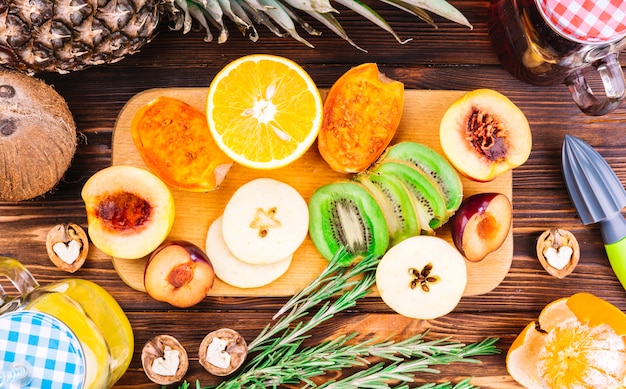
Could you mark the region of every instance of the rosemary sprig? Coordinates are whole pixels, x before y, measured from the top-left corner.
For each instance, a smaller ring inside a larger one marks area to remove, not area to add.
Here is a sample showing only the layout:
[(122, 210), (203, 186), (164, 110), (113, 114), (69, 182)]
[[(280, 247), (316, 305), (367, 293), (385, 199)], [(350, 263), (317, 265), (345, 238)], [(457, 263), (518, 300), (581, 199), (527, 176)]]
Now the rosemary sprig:
[[(371, 292), (371, 288), (375, 282), (375, 271), (379, 258), (367, 257), (350, 267), (343, 266), (345, 251), (340, 251), (319, 276), (314, 279), (309, 285), (290, 299), (274, 316), (278, 321), (267, 325), (257, 337), (248, 344), (248, 352), (252, 353), (266, 349), (270, 345), (275, 344), (274, 336), (288, 328), (293, 323), (309, 314), (310, 310), (318, 305), (323, 304), (318, 310), (314, 317), (306, 324), (302, 325), (291, 333), (285, 340), (293, 341), (303, 335), (309, 330), (334, 316), (335, 313), (348, 309), (356, 305), (357, 300), (365, 296)], [(331, 304), (331, 299), (338, 294), (339, 298)]]
[[(404, 383), (413, 381), (416, 373), (425, 372), (438, 373), (430, 366), (460, 362), (478, 363), (474, 356), (499, 353), (494, 345), (497, 339), (487, 339), (479, 343), (467, 345), (452, 341), (448, 338), (428, 341), (424, 340), (426, 332), (398, 342), (387, 339), (372, 339), (355, 342), (356, 333), (340, 336), (313, 346), (304, 347), (303, 343), (309, 336), (311, 330), (340, 312), (355, 306), (358, 300), (370, 293), (375, 281), (375, 271), (380, 258), (367, 257), (351, 266), (345, 266), (346, 253), (342, 251), (332, 259), (322, 273), (306, 287), (290, 299), (274, 316), (275, 321), (267, 325), (256, 338), (248, 344), (248, 354), (254, 356), (236, 375), (214, 387), (216, 389), (257, 388), (277, 387), (284, 384), (304, 384), (303, 388), (324, 388), (341, 389), (358, 388), (387, 389), (391, 383), (401, 383), (393, 389), (407, 388)], [(369, 367), (343, 379), (318, 385), (312, 379), (349, 367)], [(427, 384), (421, 388), (444, 389), (468, 389), (474, 387), (467, 381), (463, 381), (453, 387), (448, 384)], [(370, 366), (371, 358), (383, 361)], [(186, 382), (179, 388), (186, 389), (190, 386)], [(196, 388), (201, 389), (200, 383), (196, 381)], [(318, 309), (310, 314), (314, 307)]]
[[(352, 389), (358, 388), (381, 389), (390, 389), (389, 382), (413, 382), (416, 373), (440, 373), (430, 366), (435, 365), (445, 365), (456, 362), (475, 363), (481, 363), (478, 359), (470, 358), (474, 356), (494, 354), (498, 352), (494, 345), (497, 340), (492, 338), (466, 346), (462, 344), (445, 340), (431, 342), (426, 348), (425, 353), (418, 352), (418, 356), (412, 353), (407, 356), (415, 359), (405, 361), (397, 361), (388, 365), (379, 363), (338, 381), (331, 381), (316, 387), (328, 389)], [(421, 336), (417, 336), (417, 347), (421, 346)], [(413, 345), (415, 337), (409, 340), (409, 345)], [(438, 342), (444, 343), (438, 345)]]
[[(273, 387), (283, 384), (305, 383), (304, 388), (325, 388), (329, 389), (360, 388), (391, 388), (387, 383), (392, 381), (413, 382), (416, 373), (439, 373), (431, 365), (449, 364), (454, 362), (481, 363), (472, 356), (493, 354), (498, 352), (494, 345), (497, 339), (487, 339), (480, 343), (466, 345), (446, 339), (423, 341), (427, 331), (408, 339), (398, 342), (391, 341), (369, 340), (357, 343), (349, 342), (358, 334), (354, 333), (327, 341), (312, 347), (299, 349), (291, 348), (276, 359), (269, 357), (253, 368), (243, 373), (219, 388), (256, 388)], [(379, 363), (339, 381), (332, 381), (317, 386), (311, 379), (325, 374), (330, 371), (337, 371), (346, 368), (370, 365), (369, 356), (393, 362), (388, 365)]]

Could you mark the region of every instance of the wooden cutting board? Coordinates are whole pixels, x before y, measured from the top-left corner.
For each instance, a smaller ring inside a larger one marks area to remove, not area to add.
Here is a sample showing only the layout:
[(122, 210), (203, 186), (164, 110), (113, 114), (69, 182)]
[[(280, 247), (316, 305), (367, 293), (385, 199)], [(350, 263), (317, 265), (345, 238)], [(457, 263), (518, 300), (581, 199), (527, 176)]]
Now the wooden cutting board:
[[(295, 187), (307, 201), (315, 190), (322, 185), (348, 177), (331, 170), (319, 154), (315, 143), (304, 156), (287, 167), (269, 171), (254, 170), (235, 164), (219, 189), (208, 193), (196, 193), (174, 190), (176, 218), (170, 235), (170, 239), (185, 239), (204, 249), (206, 234), (210, 224), (222, 213), (225, 205), (236, 189), (254, 178), (267, 177), (277, 179)], [(403, 117), (392, 143), (409, 140), (423, 143), (442, 153), (439, 141), (439, 122), (445, 110), (466, 92), (456, 91), (406, 90)], [(207, 88), (170, 88), (147, 90), (131, 98), (120, 113), (113, 133), (112, 165), (130, 165), (146, 168), (133, 143), (130, 132), (130, 123), (136, 111), (142, 106), (158, 96), (165, 95), (182, 100), (201, 110), (205, 109)], [(320, 273), (328, 262), (317, 253), (309, 237), (296, 252), (291, 266), (287, 273), (271, 284), (260, 288), (250, 289), (235, 288), (217, 280), (209, 294), (215, 296), (261, 296), (265, 297), (293, 295)], [(467, 262), (468, 272), (468, 283), (464, 296), (484, 294), (492, 290), (504, 279), (511, 265), (513, 250), (513, 240), (511, 231), (502, 247), (479, 263)], [(143, 272), (147, 258), (135, 260), (113, 258), (115, 269), (123, 281), (136, 290), (145, 291), (143, 283)], [(509, 172), (488, 183), (480, 183), (462, 178), (465, 196), (480, 192), (496, 191), (512, 197), (512, 176)], [(437, 235), (451, 242), (449, 230), (445, 226), (437, 230)]]

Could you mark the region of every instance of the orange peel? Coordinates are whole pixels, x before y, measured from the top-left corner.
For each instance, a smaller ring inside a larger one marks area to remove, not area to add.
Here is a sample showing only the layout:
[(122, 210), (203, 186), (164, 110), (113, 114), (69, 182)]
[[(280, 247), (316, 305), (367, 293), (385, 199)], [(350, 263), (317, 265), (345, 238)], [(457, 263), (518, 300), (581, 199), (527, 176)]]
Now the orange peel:
[(559, 299), (547, 305), (542, 311), (537, 321), (530, 322), (514, 341), (507, 354), (506, 363), (508, 372), (518, 383), (528, 388), (557, 388), (561, 389), (590, 387), (599, 388), (623, 388), (626, 378), (626, 314), (610, 303), (590, 293), (578, 293), (568, 297)]

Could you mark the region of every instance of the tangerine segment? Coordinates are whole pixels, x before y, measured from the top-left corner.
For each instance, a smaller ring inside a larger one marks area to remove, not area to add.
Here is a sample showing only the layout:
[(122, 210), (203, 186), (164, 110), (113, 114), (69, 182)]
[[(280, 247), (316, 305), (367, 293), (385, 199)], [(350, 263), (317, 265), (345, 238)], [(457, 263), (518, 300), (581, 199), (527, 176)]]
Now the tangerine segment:
[(270, 55), (248, 55), (232, 62), (219, 72), (210, 85), (207, 100), (207, 119), (211, 133), (220, 148), (233, 160), (245, 166), (260, 169), (271, 169), (284, 166), (294, 161), (307, 151), (319, 133), (322, 116), (322, 101), (320, 93), (310, 76), (296, 63), (286, 58)]
[(608, 302), (588, 293), (579, 293), (570, 297), (559, 299), (547, 305), (542, 311), (537, 322), (530, 323), (515, 340), (508, 352), (506, 362), (509, 373), (516, 381), (528, 388), (556, 388), (560, 389), (579, 388), (622, 388), (626, 379), (626, 335), (623, 331), (626, 314)]

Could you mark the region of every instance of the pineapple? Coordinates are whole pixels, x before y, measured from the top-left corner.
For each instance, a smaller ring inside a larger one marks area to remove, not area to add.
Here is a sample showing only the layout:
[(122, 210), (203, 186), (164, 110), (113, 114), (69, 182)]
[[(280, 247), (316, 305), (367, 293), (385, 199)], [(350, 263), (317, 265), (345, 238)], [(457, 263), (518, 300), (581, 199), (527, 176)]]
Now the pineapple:
[(136, 51), (152, 38), (160, 16), (159, 7), (156, 0), (0, 0), (0, 61), (3, 65), (31, 72), (40, 72), (49, 71), (64, 72), (83, 69), (88, 66), (114, 62)]
[[(54, 72), (65, 73), (95, 65), (115, 62), (137, 51), (151, 40), (160, 21), (165, 18), (171, 21), (175, 30), (190, 31), (193, 20), (206, 30), (206, 41), (214, 40), (208, 24), (218, 27), (219, 32), (217, 41), (222, 44), (228, 37), (225, 19), (234, 23), (241, 32), (253, 41), (259, 39), (255, 24), (262, 24), (275, 34), (282, 36), (286, 33), (307, 45), (313, 46), (297, 33), (296, 22), (311, 35), (320, 34), (299, 17), (299, 13), (306, 13), (362, 51), (345, 33), (333, 15), (338, 13), (328, 0), (0, 0), (0, 65), (21, 70), (31, 74), (41, 72)], [(458, 23), (472, 27), (459, 11), (444, 0), (382, 0), (419, 17), (432, 24), (432, 20), (426, 11), (430, 11)], [(391, 34), (400, 41), (389, 25), (373, 10), (358, 0), (336, 0), (338, 4), (354, 10)]]

